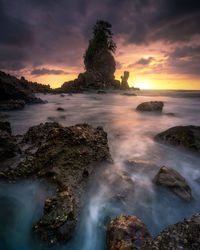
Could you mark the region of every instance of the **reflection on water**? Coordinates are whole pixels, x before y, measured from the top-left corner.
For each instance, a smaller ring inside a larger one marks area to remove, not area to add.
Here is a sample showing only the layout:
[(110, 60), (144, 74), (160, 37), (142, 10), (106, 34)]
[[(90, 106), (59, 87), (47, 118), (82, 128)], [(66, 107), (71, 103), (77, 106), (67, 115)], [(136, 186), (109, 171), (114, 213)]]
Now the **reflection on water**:
[[(199, 92), (188, 93), (179, 91), (157, 92), (144, 92), (142, 96), (123, 96), (116, 93), (103, 95), (91, 94), (77, 94), (72, 96), (46, 95), (41, 97), (48, 100), (49, 104), (28, 106), (22, 111), (10, 112), (10, 120), (14, 134), (22, 134), (31, 126), (51, 120), (57, 121), (65, 126), (86, 122), (96, 126), (102, 125), (108, 134), (109, 145), (111, 153), (115, 163), (111, 166), (102, 168), (97, 174), (98, 178), (93, 180), (90, 185), (90, 189), (87, 193), (86, 204), (81, 214), (81, 218), (74, 237), (69, 243), (64, 246), (54, 249), (73, 249), (96, 250), (105, 249), (105, 230), (109, 220), (120, 213), (126, 213), (138, 216), (148, 227), (151, 233), (155, 235), (165, 227), (193, 214), (199, 212), (200, 200), (200, 189), (197, 180), (200, 176), (199, 158), (176, 150), (170, 147), (153, 142), (154, 135), (170, 127), (178, 125), (200, 125)], [(41, 189), (41, 185), (26, 183), (21, 185), (2, 184), (0, 191), (1, 219), (6, 212), (9, 219), (5, 220), (6, 227), (0, 227), (1, 235), (0, 241), (8, 245), (8, 249), (36, 249), (31, 238), (31, 226), (42, 212), (41, 203), (36, 202), (33, 193)], [(155, 188), (152, 183), (152, 179), (163, 164), (175, 169), (186, 178), (193, 191), (194, 201), (187, 203), (182, 201), (166, 190)], [(163, 114), (142, 114), (135, 111), (136, 106), (142, 102), (152, 100), (164, 101), (165, 104)], [(124, 162), (129, 159), (142, 160), (151, 163), (142, 168), (127, 168)], [(122, 179), (117, 178), (117, 172), (125, 173), (125, 177), (135, 185), (130, 186)], [(121, 193), (129, 198), (113, 199), (114, 195)], [(62, 107), (64, 111), (57, 111), (57, 107)], [(188, 98), (192, 95), (198, 98)]]

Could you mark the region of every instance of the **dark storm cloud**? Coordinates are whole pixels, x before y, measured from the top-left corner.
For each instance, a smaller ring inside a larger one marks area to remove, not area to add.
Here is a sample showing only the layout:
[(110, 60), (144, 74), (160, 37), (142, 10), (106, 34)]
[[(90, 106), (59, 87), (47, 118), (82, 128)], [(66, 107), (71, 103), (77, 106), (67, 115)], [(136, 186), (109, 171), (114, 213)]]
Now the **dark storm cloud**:
[[(92, 28), (97, 19), (103, 19), (107, 20), (113, 24), (113, 30), (115, 38), (122, 37), (127, 44), (132, 43), (138, 45), (151, 43), (160, 40), (170, 42), (188, 41), (195, 35), (200, 34), (200, 1), (192, 0), (105, 0), (98, 1), (90, 0), (75, 0), (71, 1), (59, 0), (0, 0), (0, 67), (4, 69), (22, 69), (25, 67), (44, 69), (46, 65), (53, 65), (69, 68), (78, 69), (83, 64), (82, 57), (92, 33)], [(147, 63), (144, 58), (140, 63), (144, 65)], [(8, 54), (7, 59), (4, 53)]]
[(62, 70), (58, 70), (43, 68), (41, 69), (35, 69), (30, 73), (33, 75), (48, 75), (53, 74), (55, 75), (66, 74), (68, 73)]

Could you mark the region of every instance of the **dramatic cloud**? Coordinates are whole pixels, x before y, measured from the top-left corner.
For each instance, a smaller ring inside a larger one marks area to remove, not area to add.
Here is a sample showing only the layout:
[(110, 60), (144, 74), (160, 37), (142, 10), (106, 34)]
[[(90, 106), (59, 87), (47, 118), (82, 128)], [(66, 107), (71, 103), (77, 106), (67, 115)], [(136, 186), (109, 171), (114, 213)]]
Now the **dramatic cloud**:
[[(168, 55), (168, 62), (180, 71), (190, 61), (190, 72), (197, 72), (197, 65), (199, 52), (200, 40), (200, 1), (194, 0), (104, 0), (100, 1), (90, 0), (75, 0), (71, 1), (61, 0), (57, 1), (53, 0), (0, 0), (0, 69), (7, 70), (16, 71), (16, 74), (20, 70), (28, 72), (35, 75), (48, 74), (42, 69), (55, 68), (62, 71), (65, 67), (67, 72), (76, 72), (76, 74), (84, 70), (82, 57), (92, 33), (92, 28), (97, 19), (103, 19), (109, 21), (113, 26), (114, 37), (118, 46), (118, 51), (124, 47), (129, 46), (149, 46), (154, 43), (161, 42), (166, 45), (165, 50), (168, 53), (178, 53)], [(153, 59), (158, 60), (153, 53), (148, 53), (148, 60), (141, 50), (140, 57), (133, 58), (132, 62), (137, 62), (137, 65), (151, 67), (150, 63)], [(131, 61), (125, 62), (127, 54), (123, 54), (124, 58), (123, 63), (117, 63), (117, 70), (123, 70), (123, 66), (128, 64), (134, 66)], [(186, 57), (180, 53), (190, 53), (190, 59), (180, 62), (180, 56)], [(35, 74), (32, 69), (41, 69), (44, 71)], [(192, 41), (195, 41), (196, 49), (190, 48)], [(126, 52), (134, 55), (134, 51)], [(56, 71), (50, 73), (56, 75)], [(179, 46), (179, 50), (174, 48)], [(157, 51), (161, 50), (158, 46)], [(176, 58), (173, 62), (172, 57)]]
[(52, 74), (56, 75), (63, 74), (68, 74), (68, 73), (62, 70), (58, 70), (43, 68), (41, 69), (35, 69), (30, 73), (33, 75), (48, 75)]

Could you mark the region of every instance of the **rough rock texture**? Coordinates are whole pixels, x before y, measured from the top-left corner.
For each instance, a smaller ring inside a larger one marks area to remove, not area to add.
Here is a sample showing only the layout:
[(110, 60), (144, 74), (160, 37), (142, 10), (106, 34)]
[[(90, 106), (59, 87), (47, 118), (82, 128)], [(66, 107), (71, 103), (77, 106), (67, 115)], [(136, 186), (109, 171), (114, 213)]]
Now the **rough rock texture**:
[(107, 234), (107, 250), (130, 250), (134, 249), (147, 250), (182, 250), (180, 249), (189, 250), (196, 250), (200, 249), (200, 214), (194, 214), (191, 219), (186, 219), (168, 227), (161, 232), (158, 236), (153, 239), (150, 235), (146, 227), (137, 217), (128, 215), (121, 215), (116, 217), (111, 223), (108, 229)]
[(75, 201), (73, 195), (71, 195), (69, 190), (64, 190), (66, 191), (61, 191), (57, 193), (58, 194), (46, 200), (44, 205), (42, 218), (39, 221), (34, 227), (33, 229), (39, 233), (43, 241), (46, 241), (51, 245), (57, 242), (58, 241), (65, 241), (69, 239), (73, 234), (73, 232), (75, 228), (77, 219), (75, 213), (74, 214), (75, 208)]
[(161, 112), (163, 108), (164, 104), (162, 101), (152, 101), (148, 102), (145, 102), (138, 105), (136, 109), (138, 111), (144, 112), (146, 111), (148, 112), (153, 111), (157, 111)]
[(173, 127), (155, 136), (155, 139), (156, 141), (166, 143), (180, 148), (196, 152), (196, 153), (200, 153), (200, 126), (195, 126), (189, 125), (191, 126), (179, 126)]
[(15, 137), (11, 135), (11, 128), (9, 123), (7, 122), (0, 122), (0, 160), (3, 161), (15, 156), (20, 153), (20, 149), (19, 148)]
[(149, 233), (146, 227), (142, 222), (142, 221), (135, 216), (127, 215), (119, 215), (113, 220), (111, 222), (108, 228), (107, 233), (107, 249), (110, 250), (114, 250), (121, 249), (119, 250), (139, 249), (137, 248), (138, 244), (140, 246), (148, 241), (148, 242), (152, 240), (152, 238)]
[(40, 99), (35, 97), (34, 93), (31, 90), (27, 84), (24, 84), (24, 81), (22, 81), (13, 76), (12, 76), (1, 71), (0, 72), (0, 109), (2, 110), (21, 109), (24, 107), (25, 103), (42, 103), (44, 102)]
[[(22, 143), (26, 143), (34, 145), (38, 147), (37, 151), (19, 163), (17, 167), (6, 170), (0, 172), (0, 177), (4, 179), (13, 180), (30, 177), (45, 179), (51, 183), (56, 184), (59, 190), (56, 196), (51, 198), (49, 203), (44, 203), (49, 205), (45, 205), (43, 218), (41, 219), (41, 223), (37, 223), (34, 229), (40, 233), (41, 238), (47, 240), (49, 244), (53, 244), (61, 240), (67, 240), (73, 232), (80, 209), (83, 204), (83, 194), (87, 185), (89, 178), (97, 167), (104, 162), (111, 161), (111, 158), (107, 142), (107, 135), (101, 127), (94, 128), (88, 124), (84, 124), (68, 127), (62, 127), (56, 123), (44, 123), (29, 129), (22, 140)], [(69, 214), (68, 206), (64, 212), (57, 211), (61, 206), (66, 207), (69, 203), (69, 199), (73, 200), (74, 206)], [(60, 198), (64, 194), (65, 201)], [(62, 193), (67, 190), (68, 193)], [(55, 218), (55, 212), (58, 216)], [(37, 140), (33, 140), (36, 136)], [(53, 228), (52, 228), (52, 220), (53, 222)]]
[(124, 71), (124, 76), (121, 76), (122, 81), (121, 82), (121, 89), (129, 89), (128, 80), (129, 76), (129, 72), (128, 71)]
[(186, 219), (182, 221), (168, 227), (159, 234), (153, 241), (148, 243), (147, 245), (140, 249), (147, 250), (167, 250), (171, 249), (178, 250), (184, 249), (185, 250), (196, 250), (200, 249), (200, 214), (196, 214), (190, 219)]
[(179, 197), (187, 201), (191, 200), (192, 198), (191, 189), (184, 178), (176, 171), (174, 169), (164, 166), (160, 168), (160, 169), (156, 176), (154, 177), (153, 181), (156, 185), (160, 185), (166, 187)]
[(8, 115), (4, 113), (0, 113), (0, 119), (5, 119), (9, 117)]

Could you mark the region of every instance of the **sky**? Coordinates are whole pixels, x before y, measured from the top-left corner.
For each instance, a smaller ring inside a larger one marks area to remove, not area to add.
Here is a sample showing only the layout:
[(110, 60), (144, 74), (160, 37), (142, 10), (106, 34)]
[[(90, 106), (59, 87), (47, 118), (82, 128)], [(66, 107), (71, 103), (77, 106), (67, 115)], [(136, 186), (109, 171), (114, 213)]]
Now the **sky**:
[(159, 89), (200, 89), (200, 0), (194, 0), (72, 0), (0, 0), (0, 70), (4, 71), (19, 77), (24, 76), (29, 80), (47, 84), (54, 88), (61, 86), (63, 82), (75, 79), (80, 72), (84, 72), (83, 55), (88, 45), (88, 41), (92, 38), (92, 29), (97, 20), (104, 20), (111, 23), (117, 48), (115, 58), (117, 67), (114, 78), (119, 79), (125, 70), (130, 72), (129, 85), (142, 88)]

